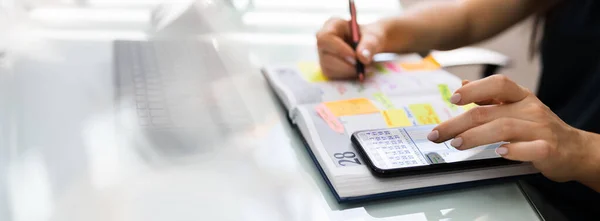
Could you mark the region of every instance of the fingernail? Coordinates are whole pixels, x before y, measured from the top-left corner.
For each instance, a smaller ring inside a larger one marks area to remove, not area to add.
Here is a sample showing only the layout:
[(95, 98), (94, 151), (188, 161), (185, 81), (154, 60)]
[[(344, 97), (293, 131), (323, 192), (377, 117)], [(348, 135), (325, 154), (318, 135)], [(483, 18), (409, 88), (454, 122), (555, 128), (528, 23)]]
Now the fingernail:
[(357, 64), (356, 63), (356, 62), (355, 58), (351, 57), (346, 57), (345, 60), (353, 65)]
[(369, 58), (370, 58), (371, 54), (371, 52), (367, 49), (363, 49), (362, 52), (361, 52), (364, 57)]
[(462, 96), (458, 93), (453, 94), (450, 98), (450, 102), (453, 104), (457, 104), (459, 101), (460, 103), (461, 97)]
[(427, 137), (430, 141), (434, 141), (438, 139), (439, 137), (439, 132), (436, 130), (434, 130), (430, 132), (427, 136)]
[(507, 154), (508, 153), (508, 149), (505, 147), (501, 146), (497, 148), (496, 148), (495, 152), (500, 155), (502, 155), (502, 156)]
[(450, 142), (451, 146), (456, 147), (454, 148), (459, 148), (462, 144), (463, 143), (463, 139), (460, 137), (456, 137), (458, 138), (454, 138), (451, 142), (451, 144)]

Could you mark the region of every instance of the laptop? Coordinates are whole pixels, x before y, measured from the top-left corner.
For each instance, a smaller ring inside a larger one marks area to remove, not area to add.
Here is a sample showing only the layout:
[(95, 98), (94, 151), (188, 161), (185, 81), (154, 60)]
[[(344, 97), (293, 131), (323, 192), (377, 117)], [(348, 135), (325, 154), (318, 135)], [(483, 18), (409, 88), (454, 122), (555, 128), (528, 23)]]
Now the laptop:
[(196, 40), (154, 40), (150, 41), (117, 41), (113, 43), (115, 85), (117, 106), (117, 125), (120, 129), (118, 137), (126, 139), (119, 141), (138, 148), (143, 156), (149, 160), (176, 159), (209, 151), (213, 148), (218, 148), (226, 138), (253, 126), (253, 122), (239, 92), (231, 79), (233, 75), (229, 72), (219, 54), (210, 42), (203, 42)]

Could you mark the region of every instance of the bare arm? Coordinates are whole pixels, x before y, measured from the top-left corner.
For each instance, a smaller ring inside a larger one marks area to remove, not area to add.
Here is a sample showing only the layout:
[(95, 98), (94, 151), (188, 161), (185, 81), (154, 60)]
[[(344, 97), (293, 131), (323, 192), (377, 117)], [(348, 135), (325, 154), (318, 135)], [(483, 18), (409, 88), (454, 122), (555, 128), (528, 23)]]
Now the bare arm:
[[(545, 0), (470, 0), (450, 1), (445, 0), (441, 1), (428, 1), (408, 10), (403, 16), (389, 18), (382, 21), (387, 30), (387, 35), (383, 51), (399, 52), (427, 51), (433, 49), (447, 50), (478, 42), (489, 38), (512, 26), (535, 12), (546, 9), (553, 1)], [(394, 39), (406, 39), (406, 41), (394, 41)], [(410, 32), (410, 37), (406, 36)]]
[(367, 66), (372, 65), (372, 55), (383, 52), (404, 53), (427, 52), (433, 49), (444, 50), (460, 47), (484, 40), (497, 34), (536, 12), (544, 10), (558, 0), (439, 0), (437, 1), (428, 1), (408, 10), (400, 16), (390, 17), (371, 24), (361, 26), (361, 40), (355, 50), (348, 45), (350, 33), (348, 26), (348, 21), (334, 18), (325, 23), (317, 35), (317, 43), (319, 50), (319, 61), (325, 75), (331, 78), (351, 78), (357, 75), (354, 66), (357, 59)]

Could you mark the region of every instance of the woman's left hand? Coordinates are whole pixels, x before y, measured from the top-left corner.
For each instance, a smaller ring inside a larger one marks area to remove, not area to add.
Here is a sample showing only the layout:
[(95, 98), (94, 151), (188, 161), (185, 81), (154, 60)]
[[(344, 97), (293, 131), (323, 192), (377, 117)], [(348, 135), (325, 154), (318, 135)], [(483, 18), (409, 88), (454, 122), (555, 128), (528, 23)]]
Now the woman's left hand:
[(579, 168), (583, 161), (588, 160), (588, 155), (593, 152), (586, 149), (583, 132), (570, 126), (564, 122), (537, 98), (533, 93), (502, 75), (496, 75), (465, 84), (451, 97), (451, 102), (458, 105), (465, 105), (471, 103), (476, 103), (482, 105), (440, 124), (427, 137), (434, 142), (443, 142), (453, 138), (451, 145), (460, 150), (464, 150), (482, 145), (505, 141), (509, 143), (497, 148), (496, 152), (505, 158), (513, 160), (530, 162), (547, 177), (556, 181), (567, 181), (582, 178), (584, 169)]

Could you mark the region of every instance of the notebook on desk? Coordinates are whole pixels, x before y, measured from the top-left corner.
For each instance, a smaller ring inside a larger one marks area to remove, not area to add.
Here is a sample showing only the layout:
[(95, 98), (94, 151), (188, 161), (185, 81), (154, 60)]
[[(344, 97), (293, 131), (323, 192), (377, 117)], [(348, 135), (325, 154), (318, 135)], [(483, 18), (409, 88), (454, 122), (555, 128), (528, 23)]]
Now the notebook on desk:
[(388, 178), (378, 178), (371, 173), (351, 143), (350, 137), (355, 131), (382, 128), (437, 124), (468, 110), (477, 105), (455, 106), (449, 100), (453, 92), (461, 86), (461, 80), (440, 68), (432, 58), (421, 59), (417, 56), (403, 56), (396, 60), (376, 64), (374, 73), (368, 74), (365, 82), (347, 81), (332, 81), (325, 78), (316, 62), (303, 62), (294, 64), (270, 65), (263, 68), (262, 72), (287, 111), (290, 120), (300, 133), (314, 161), (338, 202), (354, 202), (396, 196), (401, 196), (470, 186), (538, 172), (529, 164), (518, 164), (448, 172)]

